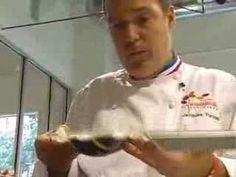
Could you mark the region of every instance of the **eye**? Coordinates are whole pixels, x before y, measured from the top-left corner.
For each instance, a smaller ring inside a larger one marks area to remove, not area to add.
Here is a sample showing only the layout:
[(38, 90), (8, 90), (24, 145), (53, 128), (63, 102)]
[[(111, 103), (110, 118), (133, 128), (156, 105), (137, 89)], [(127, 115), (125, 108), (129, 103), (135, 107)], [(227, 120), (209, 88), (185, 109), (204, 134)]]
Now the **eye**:
[(118, 31), (123, 30), (126, 26), (127, 23), (123, 22), (120, 22), (116, 23), (110, 24), (111, 29)]
[(144, 25), (149, 22), (151, 18), (148, 16), (143, 16), (139, 17), (136, 21), (139, 25)]
[(140, 22), (145, 22), (149, 20), (149, 17), (143, 16), (145, 17), (140, 17), (139, 21), (140, 19)]

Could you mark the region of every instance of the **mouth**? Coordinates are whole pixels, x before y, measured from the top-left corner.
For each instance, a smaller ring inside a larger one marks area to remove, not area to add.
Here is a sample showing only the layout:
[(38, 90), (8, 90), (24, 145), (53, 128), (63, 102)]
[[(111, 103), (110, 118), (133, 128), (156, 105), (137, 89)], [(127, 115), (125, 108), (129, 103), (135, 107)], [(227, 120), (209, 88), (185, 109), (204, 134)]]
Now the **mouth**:
[(128, 57), (137, 57), (140, 56), (145, 55), (149, 52), (146, 50), (139, 50), (137, 51), (133, 51), (128, 54)]

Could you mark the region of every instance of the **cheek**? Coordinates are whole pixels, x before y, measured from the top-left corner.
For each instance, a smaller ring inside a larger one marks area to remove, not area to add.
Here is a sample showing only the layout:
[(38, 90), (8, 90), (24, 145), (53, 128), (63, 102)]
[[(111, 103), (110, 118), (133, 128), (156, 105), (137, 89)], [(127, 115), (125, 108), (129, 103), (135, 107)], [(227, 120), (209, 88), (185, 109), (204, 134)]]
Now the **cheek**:
[(161, 48), (165, 47), (166, 43), (169, 39), (169, 32), (167, 28), (160, 28), (158, 29), (157, 29), (155, 33), (152, 33), (155, 35), (150, 36), (150, 40), (152, 44), (155, 48), (158, 47), (156, 48)]
[(124, 47), (123, 46), (121, 42), (116, 42), (115, 45), (118, 52), (122, 52)]
[(115, 46), (118, 53), (119, 54), (123, 54), (125, 50), (125, 49), (124, 45), (125, 47), (124, 41), (120, 38), (116, 38), (118, 39), (113, 39), (113, 42)]

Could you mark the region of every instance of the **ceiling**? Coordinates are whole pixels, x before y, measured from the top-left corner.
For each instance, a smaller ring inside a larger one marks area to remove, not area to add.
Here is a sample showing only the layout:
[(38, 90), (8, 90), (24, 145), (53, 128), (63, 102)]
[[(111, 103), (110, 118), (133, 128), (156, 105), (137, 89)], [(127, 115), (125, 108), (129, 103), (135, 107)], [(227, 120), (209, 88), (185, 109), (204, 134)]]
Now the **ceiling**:
[[(99, 30), (92, 22), (90, 25), (89, 19), (73, 21), (67, 21), (64, 23), (52, 23), (52, 25), (41, 25), (32, 27), (11, 29), (2, 31), (0, 30), (0, 34), (3, 34), (20, 49), (34, 58), (38, 59), (39, 63), (48, 70), (54, 67), (62, 81), (67, 79), (70, 84), (70, 73), (67, 75), (61, 71), (67, 66), (66, 70), (70, 71), (72, 69), (69, 66), (73, 65), (73, 61), (86, 52), (86, 45), (84, 41), (90, 44), (90, 40), (89, 39), (96, 35), (97, 39), (103, 44), (101, 39), (103, 34)], [(55, 20), (61, 20), (98, 12), (101, 5), (97, 2), (101, 2), (101, 0), (0, 0), (0, 28), (11, 27), (28, 24), (38, 24), (42, 22), (47, 22)], [(1, 57), (0, 60), (0, 75), (8, 75), (16, 72), (19, 67), (19, 56), (12, 55), (12, 52), (2, 52), (0, 48)], [(188, 6), (195, 5), (201, 6), (201, 0), (176, 0), (178, 6), (182, 6), (184, 4)], [(217, 26), (214, 32), (215, 34), (218, 28), (223, 26)], [(88, 51), (85, 56), (88, 58), (89, 53)], [(55, 65), (55, 61), (62, 64)], [(81, 48), (82, 49), (78, 52), (77, 48)], [(232, 1), (236, 1), (236, 0), (228, 0), (228, 2)], [(100, 45), (102, 49), (105, 45)], [(213, 0), (204, 0), (207, 1), (215, 1)], [(84, 39), (83, 43), (80, 39)], [(85, 48), (80, 46), (85, 45)], [(91, 42), (91, 47), (93, 43)]]
[(90, 7), (93, 7), (97, 5), (97, 3), (94, 3), (102, 0), (16, 0), (0, 0), (0, 22), (1, 28), (16, 26), (22, 25), (42, 23), (56, 20), (60, 20), (82, 16), (86, 15), (89, 13), (96, 13), (96, 9)]
[[(96, 14), (102, 12), (103, 8), (103, 0), (0, 0), (0, 29), (12, 29), (12, 28), (38, 24), (45, 23), (53, 23), (58, 21), (62, 21), (69, 20), (76, 18), (80, 18), (89, 15)], [(223, 0), (171, 0), (176, 8), (176, 10), (180, 15), (187, 12), (179, 11), (180, 9), (185, 10), (187, 9), (188, 12), (196, 12), (200, 13), (204, 11), (203, 8), (203, 1), (206, 6), (210, 3), (214, 3), (217, 1), (225, 1)], [(227, 0), (225, 4), (229, 4), (236, 1), (236, 0)], [(209, 6), (212, 7), (212, 5)]]

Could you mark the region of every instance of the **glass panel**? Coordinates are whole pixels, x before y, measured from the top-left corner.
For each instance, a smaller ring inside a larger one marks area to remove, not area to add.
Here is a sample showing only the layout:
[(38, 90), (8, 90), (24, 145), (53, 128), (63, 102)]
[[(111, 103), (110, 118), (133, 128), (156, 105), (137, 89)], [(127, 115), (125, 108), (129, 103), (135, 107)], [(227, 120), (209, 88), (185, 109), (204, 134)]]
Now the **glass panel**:
[(59, 84), (55, 81), (53, 81), (52, 84), (51, 100), (51, 104), (50, 121), (50, 129), (53, 129), (64, 122), (65, 121), (66, 105), (66, 89), (64, 88)]
[(0, 81), (1, 85), (0, 90), (0, 169), (14, 169), (14, 163), (15, 149), (14, 151), (15, 144), (16, 128), (16, 124), (18, 115), (19, 99), (20, 91), (21, 61), (22, 63), (21, 57), (12, 51), (12, 50), (0, 43)]
[(34, 166), (35, 155), (34, 150), (34, 143), (36, 136), (37, 138), (37, 132), (39, 127), (38, 121), (39, 117), (38, 113), (34, 112), (35, 113), (24, 113), (23, 120), (24, 120), (23, 127), (23, 131), (22, 140), (21, 144), (22, 144), (21, 148), (20, 171), (22, 177), (32, 177), (33, 170)]
[(20, 158), (20, 166), (19, 168), (20, 172), (20, 176), (25, 177), (32, 177), (32, 172), (34, 165), (35, 154), (34, 153), (34, 141), (38, 133), (42, 133), (47, 131), (48, 119), (48, 111), (49, 89), (49, 77), (30, 64), (30, 63), (26, 62), (25, 68), (24, 87), (23, 94), (22, 113), (22, 120), (20, 150), (19, 154)]
[[(49, 21), (80, 16), (98, 12), (101, 10), (102, 4), (102, 0), (16, 0), (18, 1), (12, 0), (0, 0), (0, 24), (2, 24), (2, 27), (13, 26), (17, 25), (30, 24), (36, 24), (36, 23)], [(17, 16), (19, 18), (14, 18)], [(14, 14), (12, 13), (14, 10)]]
[[(80, 17), (96, 13), (100, 13), (103, 9), (103, 0), (16, 0), (0, 0), (0, 23), (2, 26), (2, 28), (22, 25), (31, 24), (36, 24), (40, 23), (71, 18)], [(201, 13), (203, 10), (201, 6), (202, 0), (174, 0), (173, 3), (177, 10), (177, 14), (181, 16), (191, 15), (197, 12), (197, 14)], [(206, 9), (211, 8), (212, 4), (216, 8), (224, 9), (229, 10), (236, 7), (235, 0), (227, 0), (223, 5), (219, 5), (217, 2), (221, 3), (225, 0), (205, 0)], [(17, 16), (19, 18), (14, 18)], [(14, 14), (11, 12), (14, 11)]]
[[(178, 18), (185, 17), (192, 17), (190, 16), (198, 15), (204, 13), (210, 13), (226, 11), (235, 10), (236, 8), (236, 0), (226, 0), (228, 1), (222, 0), (204, 0), (204, 4), (202, 4), (202, 0), (185, 0), (187, 1), (181, 0), (177, 0), (175, 5), (176, 9), (176, 14)], [(203, 6), (205, 7), (202, 7)]]

